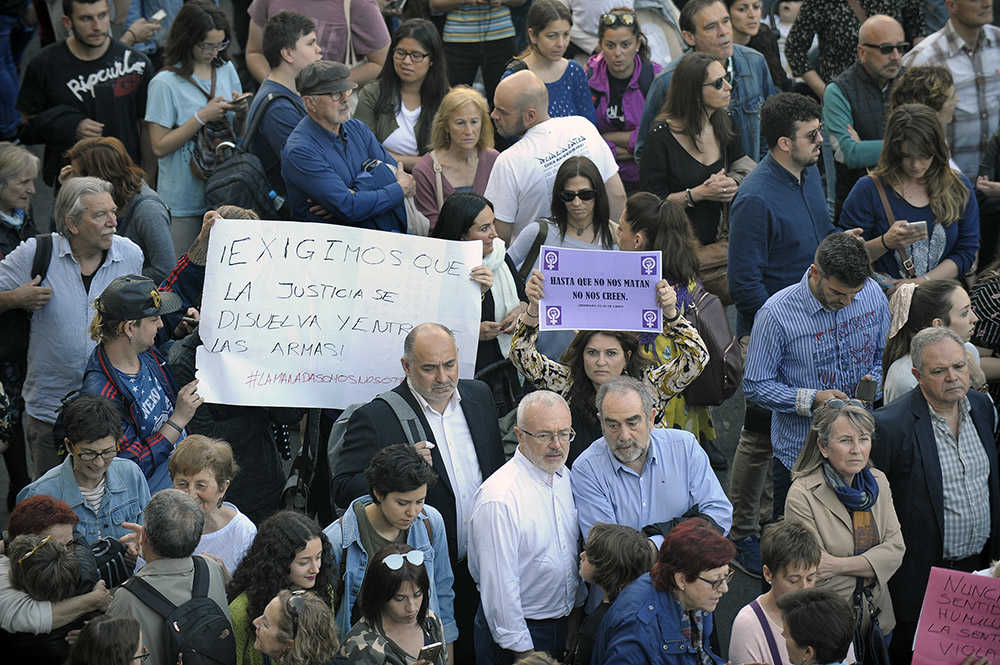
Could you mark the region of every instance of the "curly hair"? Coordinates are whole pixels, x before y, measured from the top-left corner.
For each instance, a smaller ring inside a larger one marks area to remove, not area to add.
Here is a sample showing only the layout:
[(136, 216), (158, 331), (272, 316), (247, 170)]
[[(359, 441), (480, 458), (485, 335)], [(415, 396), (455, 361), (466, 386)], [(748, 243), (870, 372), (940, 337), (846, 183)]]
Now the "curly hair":
[(643, 368), (649, 363), (637, 353), (638, 339), (634, 333), (615, 331), (592, 330), (579, 332), (572, 340), (561, 358), (562, 363), (569, 366), (572, 384), (565, 399), (574, 412), (574, 418), (581, 417), (593, 428), (600, 428), (595, 407), (596, 388), (585, 372), (584, 358), (586, 347), (595, 335), (601, 334), (615, 338), (621, 346), (626, 358), (626, 364), (622, 374), (636, 378), (641, 378)]
[(112, 186), (112, 197), (119, 209), (124, 209), (129, 202), (140, 192), (145, 176), (143, 169), (136, 165), (120, 140), (114, 137), (90, 137), (78, 141), (66, 154), (66, 158), (73, 167), (73, 173), (77, 176), (94, 176), (110, 182)]
[(26, 593), (37, 601), (57, 602), (74, 595), (79, 578), (79, 567), (74, 548), (68, 547), (49, 536), (43, 536), (35, 534), (25, 534), (15, 538), (10, 545), (8, 554), (10, 562), (9, 578), (11, 586)]
[(689, 582), (693, 582), (702, 572), (726, 565), (735, 557), (736, 549), (732, 542), (702, 518), (691, 518), (674, 527), (666, 537), (661, 547), (657, 560), (650, 574), (654, 586), (658, 591), (667, 592), (676, 589), (675, 574), (680, 574)]
[(904, 104), (919, 103), (927, 105), (935, 111), (940, 111), (950, 98), (949, 92), (954, 90), (954, 80), (950, 71), (947, 67), (939, 65), (925, 65), (907, 68), (893, 85), (890, 93), (886, 111), (887, 117), (895, 108)]
[(128, 665), (134, 661), (134, 657), (140, 641), (140, 625), (137, 619), (122, 615), (101, 615), (87, 622), (81, 631), (71, 651), (66, 665)]
[(14, 539), (21, 534), (39, 534), (51, 526), (67, 524), (74, 527), (80, 519), (66, 502), (47, 495), (37, 495), (19, 502), (9, 516), (7, 527), (9, 539)]
[[(330, 656), (338, 651), (339, 643), (334, 614), (322, 599), (310, 590), (293, 596), (293, 592), (283, 588), (277, 595), (281, 611), (277, 628), (281, 640), (294, 642), (276, 661), (276, 665), (309, 665), (326, 662)], [(289, 600), (296, 596), (301, 597), (303, 601), (301, 607), (297, 612), (298, 630), (293, 632), (293, 619), (289, 612)]]
[(247, 613), (250, 618), (260, 616), (267, 604), (280, 590), (290, 586), (289, 571), (297, 553), (302, 551), (311, 540), (319, 538), (323, 549), (321, 566), (314, 588), (324, 602), (330, 605), (329, 595), (337, 572), (333, 562), (331, 544), (314, 519), (295, 511), (285, 510), (274, 514), (261, 523), (259, 530), (245, 556), (236, 569), (227, 587), (227, 594), (230, 602), (242, 593), (248, 594)]

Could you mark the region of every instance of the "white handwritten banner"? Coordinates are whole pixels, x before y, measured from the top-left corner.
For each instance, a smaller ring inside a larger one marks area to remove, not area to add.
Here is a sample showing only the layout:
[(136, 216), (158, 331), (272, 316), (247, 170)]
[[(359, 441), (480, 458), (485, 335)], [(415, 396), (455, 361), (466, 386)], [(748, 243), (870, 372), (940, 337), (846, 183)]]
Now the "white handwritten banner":
[(198, 392), (209, 402), (239, 405), (338, 408), (365, 401), (399, 383), (404, 375), (400, 362), (404, 338), (416, 325), (433, 320), (454, 330), (459, 349), (460, 376), (470, 379), (474, 372), (481, 307), (481, 288), (468, 277), (472, 268), (482, 263), (482, 242), (455, 242), (326, 224), (272, 221), (218, 220), (213, 227), (209, 247), (199, 331), (204, 344), (197, 352)]

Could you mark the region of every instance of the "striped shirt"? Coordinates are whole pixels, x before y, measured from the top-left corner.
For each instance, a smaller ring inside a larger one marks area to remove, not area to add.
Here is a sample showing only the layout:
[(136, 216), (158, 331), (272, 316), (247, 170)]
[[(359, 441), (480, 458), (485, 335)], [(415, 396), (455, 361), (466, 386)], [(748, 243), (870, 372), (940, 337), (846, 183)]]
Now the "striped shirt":
[(966, 558), (981, 552), (990, 534), (989, 502), (982, 499), (989, 495), (988, 479), (989, 461), (971, 416), (971, 403), (966, 395), (959, 404), (959, 432), (956, 438), (946, 420), (928, 406), (941, 469), (944, 517), (943, 528), (943, 557), (950, 560)]
[(790, 470), (804, 442), (811, 420), (813, 399), (818, 390), (836, 389), (853, 396), (858, 381), (867, 374), (879, 380), (882, 375), (882, 355), (888, 334), (890, 315), (887, 301), (881, 288), (870, 278), (849, 306), (838, 310), (826, 310), (810, 291), (808, 269), (800, 282), (780, 290), (768, 299), (756, 315), (747, 354), (743, 385), (746, 398), (772, 411), (771, 438), (775, 456)]
[(922, 65), (943, 65), (952, 72), (958, 100), (953, 121), (949, 124), (947, 138), (955, 162), (970, 181), (976, 182), (981, 157), (993, 133), (1000, 124), (1000, 28), (990, 25), (982, 26), (975, 49), (969, 49), (953, 27), (950, 19), (942, 29), (928, 36), (902, 58), (902, 64), (906, 67)]
[(464, 4), (448, 12), (443, 32), (443, 41), (455, 43), (475, 43), (497, 40), (514, 37), (515, 33), (509, 9), (506, 5), (492, 5)]

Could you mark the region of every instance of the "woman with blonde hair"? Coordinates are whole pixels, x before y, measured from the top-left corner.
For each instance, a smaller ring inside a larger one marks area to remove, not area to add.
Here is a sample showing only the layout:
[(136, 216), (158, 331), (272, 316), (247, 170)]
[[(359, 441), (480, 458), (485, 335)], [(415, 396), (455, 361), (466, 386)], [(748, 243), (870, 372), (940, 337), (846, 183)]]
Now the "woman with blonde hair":
[(254, 648), (263, 654), (275, 665), (326, 665), (340, 647), (331, 609), (313, 592), (302, 589), (293, 591), (282, 589), (266, 606), (262, 614), (253, 621), (256, 635)]
[(480, 195), (484, 192), (495, 161), (499, 153), (494, 148), (493, 128), (486, 99), (478, 91), (466, 86), (455, 86), (444, 96), (434, 116), (430, 136), (430, 150), (420, 158), (413, 170), (416, 189), (415, 200), (417, 207), (429, 218), (433, 230), (444, 201), (456, 191), (469, 191)]
[(860, 227), (878, 279), (886, 290), (905, 282), (959, 278), (972, 269), (979, 246), (979, 211), (969, 180), (951, 167), (943, 128), (934, 110), (923, 104), (904, 104), (892, 110), (887, 122), (882, 151), (876, 168), (857, 182), (845, 200), (840, 223), (845, 228)]

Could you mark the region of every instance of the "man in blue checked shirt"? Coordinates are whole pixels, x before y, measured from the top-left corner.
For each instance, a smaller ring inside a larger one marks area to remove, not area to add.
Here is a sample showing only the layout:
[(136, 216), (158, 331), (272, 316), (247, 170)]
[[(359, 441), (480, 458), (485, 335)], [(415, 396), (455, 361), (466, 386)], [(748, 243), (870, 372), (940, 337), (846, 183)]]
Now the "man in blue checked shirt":
[(775, 515), (782, 515), (793, 466), (807, 434), (813, 409), (832, 398), (847, 399), (864, 376), (882, 381), (882, 356), (889, 329), (890, 315), (886, 298), (881, 289), (870, 277), (870, 261), (862, 241), (849, 232), (828, 235), (819, 245), (814, 261), (798, 283), (780, 290), (768, 299), (756, 315), (750, 338), (743, 383), (746, 398), (772, 411), (771, 437), (774, 453), (773, 466)]

